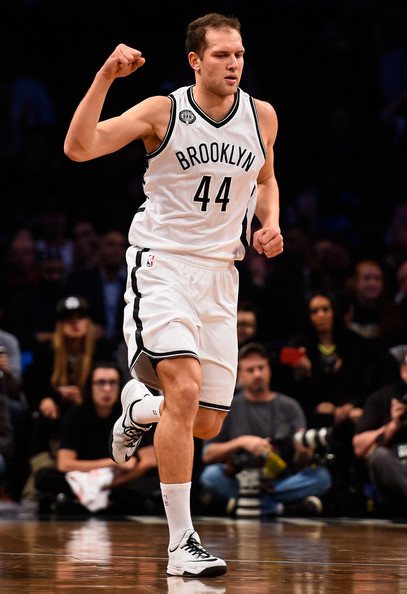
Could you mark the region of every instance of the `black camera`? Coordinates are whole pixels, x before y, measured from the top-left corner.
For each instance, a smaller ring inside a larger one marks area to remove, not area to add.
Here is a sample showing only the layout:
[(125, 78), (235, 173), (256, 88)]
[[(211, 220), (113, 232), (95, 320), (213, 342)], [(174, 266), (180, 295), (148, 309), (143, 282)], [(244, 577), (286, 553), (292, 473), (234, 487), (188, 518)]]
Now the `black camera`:
[(245, 450), (240, 450), (234, 454), (228, 462), (228, 469), (227, 473), (229, 476), (233, 476), (238, 473), (242, 470), (247, 469), (260, 468), (264, 465), (264, 460), (262, 456), (255, 456), (249, 452)]

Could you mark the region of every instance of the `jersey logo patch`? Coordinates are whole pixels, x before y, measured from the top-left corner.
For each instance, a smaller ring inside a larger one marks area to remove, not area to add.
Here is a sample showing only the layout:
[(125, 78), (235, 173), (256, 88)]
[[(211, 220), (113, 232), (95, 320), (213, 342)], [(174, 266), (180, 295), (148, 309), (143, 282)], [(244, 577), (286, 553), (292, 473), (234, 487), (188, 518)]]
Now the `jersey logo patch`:
[(196, 117), (192, 111), (187, 109), (188, 110), (182, 110), (179, 115), (179, 119), (184, 123), (188, 125), (193, 123), (196, 119)]
[(148, 267), (152, 267), (154, 263), (154, 261), (155, 255), (150, 254), (147, 259), (146, 266)]

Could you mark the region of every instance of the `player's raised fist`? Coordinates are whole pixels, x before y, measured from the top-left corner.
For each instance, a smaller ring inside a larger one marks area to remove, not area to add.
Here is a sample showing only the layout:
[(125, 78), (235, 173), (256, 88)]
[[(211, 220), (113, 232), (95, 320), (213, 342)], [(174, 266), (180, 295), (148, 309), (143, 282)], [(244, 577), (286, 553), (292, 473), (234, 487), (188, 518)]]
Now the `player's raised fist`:
[(142, 56), (140, 51), (123, 44), (119, 44), (101, 68), (101, 73), (108, 78), (124, 77), (132, 73), (145, 63), (145, 58)]

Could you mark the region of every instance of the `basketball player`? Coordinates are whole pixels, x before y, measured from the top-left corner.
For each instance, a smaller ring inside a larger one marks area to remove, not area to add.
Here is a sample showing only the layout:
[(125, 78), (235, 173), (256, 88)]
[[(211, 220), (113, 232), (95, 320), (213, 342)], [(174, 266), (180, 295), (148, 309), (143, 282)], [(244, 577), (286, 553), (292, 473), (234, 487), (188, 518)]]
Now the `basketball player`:
[[(253, 236), (254, 249), (270, 258), (282, 252), (283, 242), (279, 226), (279, 194), (273, 166), (273, 147), (277, 130), (276, 114), (270, 104), (251, 98), (239, 88), (244, 52), (238, 19), (209, 13), (191, 23), (187, 28), (186, 47), (189, 63), (195, 74), (195, 85), (177, 90), (168, 97), (158, 96), (148, 98), (117, 117), (100, 121), (101, 112), (108, 90), (115, 79), (129, 75), (144, 65), (145, 59), (139, 51), (120, 43), (97, 73), (90, 88), (74, 114), (65, 140), (65, 152), (74, 161), (84, 161), (114, 152), (135, 139), (142, 139), (147, 152), (147, 168), (144, 179), (145, 202), (135, 215), (129, 231), (130, 247), (127, 252), (128, 282), (125, 297), (124, 330), (132, 378), (122, 392), (123, 413), (114, 426), (111, 437), (111, 454), (116, 463), (123, 463), (133, 455), (144, 432), (157, 420), (155, 443), (164, 505), (169, 527), (168, 574), (188, 576), (217, 576), (226, 572), (226, 563), (203, 549), (191, 519), (190, 494), (193, 459), (193, 436), (206, 439), (217, 435), (230, 406), (236, 381), (237, 353), (236, 313), (238, 290), (238, 275), (233, 261), (243, 259), (250, 236), (250, 224), (254, 211), (262, 226)], [(154, 396), (143, 384), (162, 390), (163, 396)]]

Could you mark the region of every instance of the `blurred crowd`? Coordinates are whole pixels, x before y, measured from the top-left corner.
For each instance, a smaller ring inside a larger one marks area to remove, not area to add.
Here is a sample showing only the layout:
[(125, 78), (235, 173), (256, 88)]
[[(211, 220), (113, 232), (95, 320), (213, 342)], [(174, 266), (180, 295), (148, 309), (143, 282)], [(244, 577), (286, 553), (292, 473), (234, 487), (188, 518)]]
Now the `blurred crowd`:
[[(371, 474), (364, 447), (353, 437), (360, 431), (376, 431), (391, 421), (399, 431), (404, 412), (382, 408), (374, 428), (362, 416), (372, 394), (397, 384), (397, 401), (402, 404), (407, 326), (407, 8), (402, 0), (274, 0), (267, 5), (270, 16), (263, 18), (264, 3), (216, 2), (215, 10), (240, 17), (247, 55), (242, 87), (253, 95), (271, 102), (277, 111), (280, 126), (275, 148), (275, 167), (281, 195), (281, 221), (285, 253), (269, 262), (250, 248), (244, 261), (236, 263), (241, 279), (238, 327), (239, 345), (261, 344), (267, 351), (271, 389), (294, 399), (302, 407), (308, 428), (335, 428), (335, 438), (318, 452), (318, 463), (329, 469), (331, 480), (326, 507), (331, 513), (363, 512), (391, 488)], [(108, 423), (123, 384), (129, 378), (122, 326), (127, 228), (142, 199), (143, 147), (136, 143), (111, 156), (78, 166), (63, 155), (63, 140), (73, 110), (104, 58), (122, 41), (143, 51), (147, 63), (134, 80), (116, 82), (128, 89), (126, 104), (113, 93), (105, 110), (115, 114), (151, 94), (163, 94), (192, 81), (182, 47), (186, 24), (201, 13), (178, 2), (156, 8), (156, 2), (136, 2), (117, 23), (110, 22), (108, 2), (59, 3), (59, 20), (51, 2), (40, 0), (18, 0), (5, 8), (9, 30), (3, 38), (3, 55), (9, 55), (12, 42), (13, 58), (5, 62), (0, 77), (0, 163), (1, 170), (0, 237), (0, 472), (4, 498), (12, 501), (35, 500), (47, 509), (51, 502), (65, 508), (73, 489), (65, 475), (94, 469), (77, 461), (102, 460), (96, 469), (109, 468), (109, 476), (99, 475), (121, 495), (111, 498), (119, 509), (160, 510), (151, 441), (145, 444), (136, 463), (123, 474), (105, 462), (109, 455), (101, 440), (93, 450), (69, 437), (68, 427), (78, 427), (87, 418), (93, 434), (106, 436)], [(196, 443), (197, 509), (218, 507), (213, 495), (198, 485), (209, 444)], [(81, 409), (65, 426), (62, 421), (75, 406)], [(77, 451), (76, 464), (66, 460), (66, 451)], [(384, 432), (384, 445), (395, 440)]]

